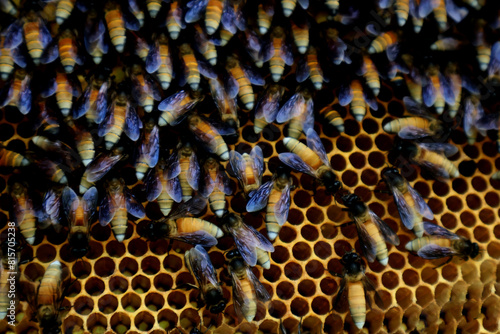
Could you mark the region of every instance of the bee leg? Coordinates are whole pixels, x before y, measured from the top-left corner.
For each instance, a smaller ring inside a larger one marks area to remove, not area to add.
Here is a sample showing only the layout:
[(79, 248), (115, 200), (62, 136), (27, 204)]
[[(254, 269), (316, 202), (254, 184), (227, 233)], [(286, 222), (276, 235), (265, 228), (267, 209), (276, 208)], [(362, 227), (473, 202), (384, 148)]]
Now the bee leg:
[(355, 223), (353, 222), (355, 221), (349, 221), (351, 222), (344, 223), (340, 225), (340, 227), (344, 227), (348, 226)]
[(452, 261), (453, 256), (450, 256), (447, 261), (446, 261), (435, 267), (433, 268), (436, 269), (443, 266), (447, 264)]
[(176, 290), (183, 289), (187, 291), (188, 290), (195, 289), (199, 289), (198, 287), (192, 284), (188, 283), (183, 283), (181, 284), (176, 286), (176, 288), (171, 290)]

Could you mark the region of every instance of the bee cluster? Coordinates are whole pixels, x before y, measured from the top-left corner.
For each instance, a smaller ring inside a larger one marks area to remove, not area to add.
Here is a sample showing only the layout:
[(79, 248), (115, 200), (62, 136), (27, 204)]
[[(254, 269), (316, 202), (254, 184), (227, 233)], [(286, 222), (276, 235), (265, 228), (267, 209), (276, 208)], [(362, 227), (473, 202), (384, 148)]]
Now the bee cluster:
[[(18, 276), (15, 326), (5, 320), (0, 322), (0, 332), (130, 333), (137, 332), (298, 333), (377, 332), (499, 332), (500, 300), (496, 292), (500, 237), (495, 224), (500, 203), (497, 152), (499, 122), (496, 97), (500, 67), (500, 5), (493, 0), (268, 1), (220, 0), (96, 0), (0, 0), (0, 75), (3, 85), (0, 95), (0, 220), (3, 264), (0, 269), (0, 315), (7, 316), (7, 254), (15, 253)], [(7, 245), (9, 221), (15, 221), (17, 244)]]

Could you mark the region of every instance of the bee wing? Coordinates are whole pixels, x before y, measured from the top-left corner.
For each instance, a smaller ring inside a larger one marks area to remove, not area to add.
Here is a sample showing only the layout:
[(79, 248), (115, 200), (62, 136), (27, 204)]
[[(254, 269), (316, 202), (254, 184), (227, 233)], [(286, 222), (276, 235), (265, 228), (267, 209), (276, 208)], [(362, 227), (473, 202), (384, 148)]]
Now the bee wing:
[(198, 182), (200, 175), (200, 167), (198, 163), (198, 161), (195, 154), (193, 152), (190, 158), (189, 165), (189, 166), (187, 174), (187, 180), (189, 184), (194, 190), (198, 190), (198, 186), (199, 186)]
[(242, 223), (240, 227), (236, 229), (232, 228), (229, 228), (229, 231), (233, 236), (235, 243), (243, 258), (250, 266), (255, 266), (257, 262), (257, 256), (256, 247), (260, 248), (266, 251), (273, 252), (274, 248), (272, 244), (262, 234), (257, 231), (252, 227)]
[(58, 43), (52, 43), (51, 45), (46, 48), (45, 49), (42, 54), (40, 61), (42, 64), (46, 64), (51, 63), (57, 59), (59, 55)]
[(111, 198), (109, 194), (107, 194), (103, 199), (99, 207), (99, 221), (102, 226), (105, 226), (109, 224), (113, 218), (116, 212), (117, 208), (114, 203), (113, 199)]
[(260, 281), (255, 275), (249, 266), (246, 269), (248, 280), (253, 284), (256, 294), (257, 298), (262, 301), (265, 302), (271, 299), (271, 297), (266, 289)]
[(215, 79), (217, 78), (217, 74), (213, 66), (211, 66), (209, 62), (204, 59), (197, 59), (199, 72), (206, 78), (209, 79)]
[(31, 107), (32, 101), (31, 102), (32, 95), (30, 87), (30, 76), (26, 75), (21, 84), (21, 86), (19, 94), (19, 110), (22, 114), (26, 115), (30, 111)]
[(256, 145), (251, 151), (250, 155), (252, 159), (252, 168), (255, 176), (256, 175), (257, 175), (259, 180), (261, 179), (263, 173), (264, 167), (264, 161), (263, 152), (260, 146)]
[[(481, 130), (498, 130), (499, 128), (499, 123), (498, 114), (486, 114), (488, 115), (483, 115), (481, 118), (477, 119), (475, 123), (477, 128)], [(466, 107), (467, 109), (467, 104)]]
[[(269, 61), (272, 57), (274, 53), (274, 52), (273, 46), (271, 40), (267, 40), (262, 46), (262, 48), (260, 48), (259, 57), (261, 57), (263, 61), (264, 62), (265, 62)], [(258, 43), (258, 37), (257, 37), (253, 40), (249, 40), (249, 46), (251, 47), (253, 46), (257, 51), (258, 47), (257, 45)]]
[(158, 108), (161, 111), (172, 111), (179, 107), (179, 105), (183, 99), (185, 99), (188, 95), (187, 91), (181, 90), (180, 91), (168, 97), (164, 100), (159, 103)]
[(424, 217), (430, 220), (434, 220), (434, 215), (432, 211), (428, 205), (418, 192), (412, 187), (408, 184), (408, 190), (410, 194), (415, 202), (418, 212)]
[(322, 143), (320, 138), (313, 128), (311, 128), (306, 132), (307, 140), (307, 146), (317, 154), (321, 160), (326, 166), (330, 167), (330, 162), (323, 144)]
[(339, 103), (341, 106), (345, 106), (347, 105), (352, 101), (353, 97), (353, 93), (351, 88), (350, 85), (344, 85), (346, 84), (342, 85), (341, 84), (338, 94)]
[(185, 253), (185, 261), (189, 263), (189, 267), (194, 275), (198, 282), (202, 282), (205, 284), (211, 284), (217, 287), (218, 285), (217, 278), (217, 274), (213, 266), (208, 253), (202, 246), (197, 245)]
[(356, 217), (354, 217), (354, 220), (356, 227), (358, 235), (359, 241), (360, 246), (364, 255), (370, 263), (374, 261), (376, 257), (376, 245), (375, 241), (369, 234), (364, 225), (362, 221), (361, 221)]
[(249, 212), (255, 212), (260, 210), (266, 207), (268, 199), (272, 190), (274, 186), (274, 181), (272, 180), (267, 182), (262, 185), (256, 190), (247, 204), (246, 209)]
[(176, 203), (180, 203), (182, 200), (182, 190), (179, 179), (175, 177), (166, 181), (166, 190), (169, 195)]
[(20, 45), (23, 41), (23, 32), (22, 25), (20, 21), (14, 21), (7, 29), (5, 35), (4, 48), (14, 48)]
[(158, 162), (159, 157), (160, 143), (159, 130), (158, 126), (155, 125), (150, 133), (149, 142), (145, 143), (144, 142), (141, 146), (143, 151), (143, 153), (147, 155), (148, 164), (151, 168), (155, 167)]
[(299, 61), (297, 66), (296, 73), (296, 81), (300, 83), (304, 81), (309, 77), (310, 73), (310, 69), (307, 61), (305, 57), (302, 57)]
[(399, 189), (395, 187), (391, 187), (391, 190), (394, 196), (395, 202), (397, 206), (403, 225), (407, 228), (411, 230), (414, 226), (414, 220), (415, 216), (412, 209), (406, 201), (403, 195)]
[(419, 161), (418, 164), (427, 169), (433, 174), (436, 179), (441, 180), (446, 179), (450, 179), (451, 177), (449, 173), (445, 168), (440, 165), (438, 165), (428, 161)]
[(88, 166), (86, 170), (87, 176), (87, 181), (91, 182), (95, 182), (101, 179), (115, 164), (119, 162), (123, 155), (113, 155), (115, 156), (104, 155), (94, 159)]
[(137, 141), (140, 135), (140, 129), (143, 127), (142, 122), (136, 112), (134, 108), (128, 102), (127, 107), (126, 116), (124, 128), (124, 131), (127, 135), (132, 141)]
[(424, 104), (428, 107), (429, 107), (433, 106), (437, 98), (437, 92), (435, 87), (431, 80), (427, 78), (422, 86), (422, 96)]
[(12, 82), (9, 83), (9, 84), (3, 87), (0, 93), (0, 107), (4, 107), (11, 101), (14, 94), (14, 91)]
[(245, 161), (241, 154), (236, 151), (232, 150), (229, 153), (230, 156), (229, 161), (230, 166), (233, 172), (241, 183), (246, 184), (246, 176), (245, 167), (246, 169)]
[(433, 244), (428, 244), (420, 249), (417, 253), (418, 255), (419, 256), (425, 259), (438, 259), (440, 258), (453, 256), (459, 254), (454, 250), (452, 249), (447, 247), (443, 247)]
[(439, 226), (426, 221), (424, 221), (423, 224), (425, 232), (429, 235), (435, 236), (439, 236), (444, 238), (452, 240), (456, 240), (460, 239), (460, 237), (454, 233), (450, 231), (445, 228)]
[(200, 188), (200, 193), (203, 197), (208, 198), (212, 193), (215, 188), (216, 184), (216, 180), (213, 180), (211, 176), (209, 171), (205, 170), (205, 176), (204, 176), (202, 185)]
[(219, 171), (218, 171), (216, 180), (215, 180), (217, 187), (227, 195), (231, 195), (232, 193), (232, 188), (231, 188), (229, 179), (226, 173), (220, 168), (219, 167)]
[(88, 85), (81, 97), (78, 99), (76, 104), (74, 108), (73, 109), (73, 119), (77, 119), (81, 117), (86, 114), (90, 107), (91, 85)]
[(149, 171), (148, 171), (143, 180), (144, 184), (144, 187), (148, 201), (153, 201), (157, 198), (158, 198), (161, 193), (162, 189), (162, 186), (160, 178), (158, 174), (154, 168)]
[(92, 187), (86, 191), (82, 198), (82, 203), (84, 214), (84, 221), (85, 223), (89, 223), (91, 219), (95, 212), (97, 204), (98, 196), (98, 192), (96, 188)]
[(161, 64), (161, 56), (159, 51), (159, 47), (158, 43), (154, 43), (154, 45), (149, 49), (148, 56), (147, 54), (145, 65), (146, 63), (146, 71), (149, 73), (153, 73), (157, 71)]
[(104, 119), (108, 104), (107, 103), (107, 95), (108, 83), (104, 82), (100, 88), (95, 103), (95, 108), (97, 116), (96, 120), (94, 121), (98, 124), (100, 124), (103, 120)]
[(291, 200), (290, 194), (291, 188), (290, 184), (287, 184), (283, 190), (279, 200), (278, 201), (275, 206), (274, 212), (276, 218), (279, 225), (282, 226), (286, 223), (288, 216)]
[(291, 49), (289, 45), (287, 45), (285, 40), (282, 41), (281, 49), (281, 53), (280, 55), (286, 65), (291, 66), (293, 65), (294, 61), (293, 54)]
[(98, 127), (98, 135), (101, 137), (105, 136), (111, 129), (113, 125), (115, 120), (114, 115), (114, 110), (116, 103), (117, 102), (112, 102), (114, 103), (110, 106), (108, 108), (106, 115)]
[(301, 108), (296, 107), (301, 103), (304, 103), (304, 99), (301, 94), (296, 93), (292, 96), (279, 110), (276, 117), (276, 121), (279, 123), (283, 123), (289, 120), (293, 117), (296, 116), (297, 110)]
[(345, 289), (347, 280), (346, 280), (344, 276), (341, 281), (337, 294), (332, 304), (332, 307), (333, 309), (337, 307), (338, 303), (339, 303)]
[(446, 143), (419, 143), (418, 145), (422, 148), (430, 151), (439, 152), (437, 153), (443, 154), (447, 157), (449, 157), (457, 153), (458, 149), (455, 145)]
[(244, 317), (242, 309), (245, 305), (245, 301), (247, 298), (241, 282), (238, 276), (234, 272), (230, 270), (231, 275), (232, 287), (232, 294), (235, 312), (238, 319), (243, 319)]
[(140, 203), (136, 200), (134, 196), (127, 187), (124, 187), (124, 191), (125, 201), (127, 212), (135, 217), (140, 218), (144, 218), (145, 216), (145, 212), (144, 208), (141, 203)]
[(434, 133), (429, 129), (425, 129), (417, 127), (412, 126), (408, 126), (403, 128), (398, 132), (398, 136), (403, 139), (416, 139), (426, 137), (431, 135)]
[(393, 245), (398, 246), (400, 242), (399, 238), (395, 232), (379, 217), (372, 211), (370, 209), (369, 213), (372, 221), (375, 225), (377, 225), (380, 231), (386, 242), (390, 243)]
[(58, 219), (59, 217), (59, 213), (61, 201), (62, 199), (54, 190), (50, 189), (45, 195), (42, 203), (43, 211), (45, 211), (50, 217), (54, 219)]
[(63, 209), (67, 217), (69, 222), (73, 222), (75, 219), (75, 214), (80, 202), (80, 201), (76, 193), (69, 187), (65, 187), (62, 193), (62, 201)]
[(41, 18), (38, 22), (39, 26), (39, 38), (41, 43), (44, 49), (52, 40), (52, 38), (50, 32)]
[(141, 27), (139, 20), (131, 13), (127, 10), (122, 10), (121, 12), (126, 29), (133, 31), (138, 31)]
[(364, 99), (366, 103), (367, 103), (370, 108), (376, 111), (378, 110), (378, 104), (376, 98), (368, 93), (364, 91), (363, 94)]
[(365, 296), (367, 304), (371, 307), (371, 303), (370, 298), (366, 291), (373, 291), (377, 304), (382, 305), (384, 304), (382, 299), (373, 283), (368, 277), (364, 276), (363, 276), (362, 280), (363, 286), (365, 290)]
[(386, 48), (386, 52), (388, 60), (391, 62), (393, 62), (397, 57), (399, 53), (400, 49), (399, 44), (397, 43), (393, 43), (395, 44), (390, 45)]
[(224, 1), (223, 12), (222, 10), (221, 18), (221, 22), (224, 28), (233, 34), (237, 33), (236, 20), (236, 13), (234, 12), (234, 8), (226, 1)]
[(445, 100), (449, 105), (454, 105), (455, 103), (455, 95), (453, 85), (451, 81), (448, 78), (441, 74), (439, 74), (440, 88), (441, 86), (442, 93)]
[(254, 69), (251, 66), (247, 65), (243, 65), (242, 68), (246, 76), (253, 85), (260, 86), (264, 86), (266, 82), (264, 78)]
[(171, 236), (172, 239), (175, 239), (191, 244), (199, 245), (208, 248), (217, 245), (217, 239), (209, 233), (203, 230), (199, 230), (199, 231), (187, 233), (181, 233), (175, 236)]
[(197, 215), (202, 212), (205, 208), (207, 204), (206, 199), (200, 196), (196, 195), (186, 202), (181, 203), (177, 208), (171, 212), (168, 216), (170, 220), (174, 220), (178, 218), (184, 217), (188, 217), (192, 216)]
[(303, 173), (308, 174), (314, 177), (315, 177), (315, 170), (313, 169), (296, 154), (294, 153), (290, 153), (286, 152), (288, 153), (280, 153), (279, 156), (280, 161), (282, 162), (291, 168)]
[(308, 9), (309, 5), (309, 0), (298, 0), (298, 2), (301, 6), (304, 9)]
[(418, 9), (418, 14), (419, 18), (424, 18), (430, 14), (434, 8), (438, 7), (439, 5), (439, 0), (421, 0)]
[(446, 11), (448, 16), (454, 20), (457, 23), (461, 22), (468, 14), (469, 12), (467, 8), (457, 6), (453, 1), (449, 0), (445, 0), (445, 5)]
[(19, 47), (17, 47), (12, 49), (11, 50), (10, 52), (14, 61), (19, 67), (24, 68), (27, 66), (27, 58), (24, 52), (23, 53)]
[(181, 172), (181, 167), (179, 161), (178, 153), (174, 151), (169, 157), (166, 162), (165, 166), (167, 166), (164, 172), (165, 173), (164, 175), (167, 180), (169, 180), (177, 177)]

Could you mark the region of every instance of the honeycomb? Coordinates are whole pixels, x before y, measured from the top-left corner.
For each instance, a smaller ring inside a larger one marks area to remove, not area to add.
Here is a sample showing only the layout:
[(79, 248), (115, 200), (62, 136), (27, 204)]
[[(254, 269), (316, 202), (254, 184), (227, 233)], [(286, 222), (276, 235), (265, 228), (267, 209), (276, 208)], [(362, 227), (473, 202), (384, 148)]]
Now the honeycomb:
[[(168, 239), (149, 242), (140, 237), (139, 230), (159, 213), (155, 204), (147, 202), (131, 164), (119, 170), (127, 185), (142, 201), (149, 218), (129, 222), (125, 240), (117, 243), (109, 226), (103, 227), (97, 222), (92, 223), (89, 254), (80, 261), (70, 257), (66, 230), (56, 233), (39, 232), (34, 246), (23, 249), (21, 259), (34, 258), (20, 267), (18, 291), (33, 292), (51, 261), (60, 260), (76, 280), (70, 287), (61, 312), (62, 328), (64, 333), (164, 333), (182, 327), (185, 333), (201, 324), (206, 333), (277, 333), (281, 320), (288, 333), (297, 333), (300, 320), (304, 329), (312, 333), (359, 332), (352, 320), (345, 300), (332, 311), (332, 303), (341, 280), (331, 274), (341, 272), (340, 257), (352, 248), (360, 252), (356, 228), (345, 224), (349, 219), (341, 206), (308, 175), (292, 172), (295, 186), (288, 220), (274, 242), (275, 252), (271, 254), (271, 269), (265, 270), (258, 266), (252, 269), (273, 298), (270, 302), (260, 305), (254, 322), (238, 322), (230, 300), (224, 314), (214, 315), (197, 305), (198, 290), (177, 289), (183, 284), (196, 282), (184, 264), (183, 254), (190, 246), (173, 240), (170, 252)], [(386, 268), (376, 262), (367, 265), (366, 275), (376, 286), (384, 304), (374, 303), (368, 313), (363, 333), (404, 333), (412, 331), (426, 333), (499, 333), (500, 305), (498, 287), (500, 280), (500, 227), (496, 223), (500, 214), (500, 181), (490, 178), (500, 165), (494, 141), (490, 137), (479, 137), (474, 145), (469, 145), (461, 127), (453, 130), (450, 141), (460, 149), (451, 159), (459, 168), (461, 176), (448, 182), (436, 181), (412, 166), (405, 166), (406, 178), (427, 201), (435, 216), (434, 222), (479, 244), (482, 251), (476, 259), (465, 262), (457, 258), (445, 265), (436, 268), (443, 260), (428, 261), (407, 252), (403, 246), (415, 236), (401, 225), (399, 215), (391, 195), (374, 192), (395, 136), (384, 132), (382, 127), (387, 121), (403, 115), (402, 93), (382, 82), (378, 111), (369, 110), (361, 123), (356, 122), (347, 107), (341, 107), (330, 92), (320, 91), (315, 99), (316, 106), (330, 105), (344, 118), (345, 132), (341, 133), (317, 117), (315, 127), (322, 140), (334, 169), (346, 188), (355, 193), (398, 234), (401, 241), (398, 247), (388, 246), (390, 257)], [(287, 125), (271, 124), (259, 135), (254, 134), (251, 116), (241, 112), (239, 142), (230, 144), (230, 149), (245, 151), (256, 145), (262, 146), (266, 163), (264, 182), (269, 180), (279, 161), (276, 155), (286, 151), (282, 142)], [(5, 107), (0, 112), (0, 142), (9, 149), (23, 154), (31, 148), (30, 140), (35, 134), (31, 119)], [(36, 333), (40, 328), (32, 317), (27, 295), (19, 294), (18, 323), (15, 328), (1, 320), (0, 333)], [(234, 247), (231, 237), (225, 236), (208, 252), (223, 284), (224, 297), (231, 300), (224, 253)], [(245, 213), (245, 200), (241, 192), (227, 198), (229, 211), (243, 214), (245, 222), (266, 235), (263, 213)], [(0, 178), (0, 226), (4, 239), (9, 218), (8, 172)], [(212, 222), (217, 222), (209, 208), (202, 217)], [(288, 77), (284, 81), (291, 90), (295, 82)]]

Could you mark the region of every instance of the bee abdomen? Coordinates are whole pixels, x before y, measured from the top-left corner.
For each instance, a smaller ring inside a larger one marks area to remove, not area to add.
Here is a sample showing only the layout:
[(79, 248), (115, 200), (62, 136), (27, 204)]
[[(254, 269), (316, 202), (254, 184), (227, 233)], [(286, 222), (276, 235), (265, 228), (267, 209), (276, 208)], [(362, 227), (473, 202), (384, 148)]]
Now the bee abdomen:
[(225, 211), (225, 206), (226, 202), (225, 199), (225, 195), (222, 191), (218, 189), (214, 189), (212, 193), (209, 197), (209, 201), (211, 209), (215, 214), (216, 216), (220, 218), (224, 215)]
[(193, 218), (189, 217), (190, 218), (180, 218), (176, 220), (176, 222), (178, 233), (190, 233), (198, 231), (203, 230), (207, 232), (216, 238), (219, 238), (223, 236), (223, 233), (221, 229), (215, 225), (205, 220), (197, 218)]
[(359, 282), (353, 282), (349, 283), (348, 288), (348, 299), (350, 312), (356, 327), (360, 329), (363, 328), (366, 318), (366, 306), (365, 293), (363, 283), (358, 281)]
[(282, 140), (288, 150), (292, 153), (294, 153), (301, 157), (301, 158), (315, 170), (316, 170), (323, 165), (322, 161), (317, 154), (301, 142), (294, 138), (287, 137)]
[(121, 208), (116, 211), (116, 212), (114, 217), (111, 222), (111, 228), (114, 234), (117, 241), (122, 242), (125, 238), (125, 237), (127, 226), (128, 219), (127, 218), (127, 211), (125, 208)]
[(404, 128), (409, 126), (414, 127), (425, 129), (429, 129), (430, 122), (426, 119), (419, 117), (407, 117), (395, 119), (385, 124), (383, 128), (386, 132), (395, 133), (399, 132)]
[(169, 195), (166, 191), (162, 191), (158, 198), (157, 199), (158, 204), (163, 215), (167, 216), (170, 212), (174, 201)]
[(273, 189), (269, 197), (267, 207), (266, 216), (265, 218), (266, 222), (266, 226), (270, 240), (274, 240), (278, 235), (281, 228), (276, 218), (275, 213), (275, 205), (279, 200), (281, 196), (281, 192)]

